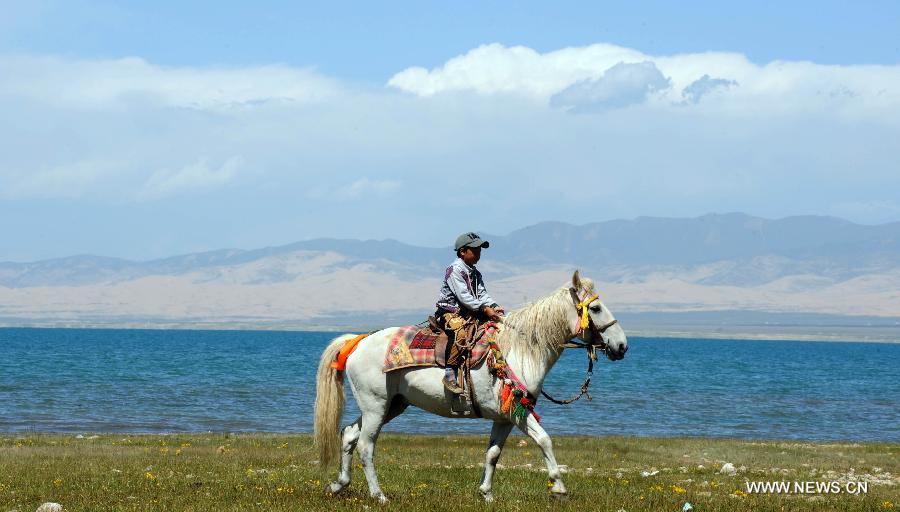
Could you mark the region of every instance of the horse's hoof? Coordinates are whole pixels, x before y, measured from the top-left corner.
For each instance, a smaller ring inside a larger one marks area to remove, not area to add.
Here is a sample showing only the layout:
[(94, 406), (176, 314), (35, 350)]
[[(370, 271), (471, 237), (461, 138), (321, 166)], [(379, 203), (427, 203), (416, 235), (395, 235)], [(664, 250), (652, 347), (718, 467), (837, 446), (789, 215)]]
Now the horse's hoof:
[(569, 498), (567, 493), (564, 491), (562, 492), (552, 492), (551, 491), (550, 496), (554, 501), (561, 502), (567, 502)]
[(386, 505), (389, 501), (387, 497), (383, 494), (381, 494), (377, 496), (376, 497), (380, 505)]
[(324, 489), (324, 494), (327, 496), (335, 495), (341, 492), (344, 488), (346, 487), (337, 482), (333, 482), (326, 485)]
[(494, 498), (491, 492), (486, 492), (488, 493), (482, 493), (482, 497), (483, 497), (485, 503), (492, 503), (494, 502)]

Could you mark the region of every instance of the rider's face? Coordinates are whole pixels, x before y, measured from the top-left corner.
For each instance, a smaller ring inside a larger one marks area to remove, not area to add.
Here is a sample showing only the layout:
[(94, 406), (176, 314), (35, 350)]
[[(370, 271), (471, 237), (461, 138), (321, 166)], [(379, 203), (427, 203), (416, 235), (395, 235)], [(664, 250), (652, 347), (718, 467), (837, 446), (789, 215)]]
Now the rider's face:
[(477, 263), (480, 259), (481, 251), (481, 247), (466, 247), (461, 250), (461, 257), (466, 264), (471, 266)]

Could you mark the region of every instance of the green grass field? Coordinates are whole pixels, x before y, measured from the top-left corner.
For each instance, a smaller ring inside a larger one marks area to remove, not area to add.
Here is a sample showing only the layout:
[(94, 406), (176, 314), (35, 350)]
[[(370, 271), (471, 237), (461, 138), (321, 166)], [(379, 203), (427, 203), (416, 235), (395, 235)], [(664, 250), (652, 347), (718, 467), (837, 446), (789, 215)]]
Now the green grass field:
[[(691, 438), (559, 437), (554, 440), (558, 460), (569, 467), (564, 479), (570, 494), (562, 503), (550, 498), (540, 450), (529, 441), (528, 446), (518, 446), (521, 437), (510, 437), (494, 481), (495, 504), (484, 505), (477, 491), (487, 437), (463, 436), (434, 437), (384, 434), (379, 441), (376, 463), (381, 483), (391, 502), (383, 507), (406, 511), (469, 510), (680, 511), (688, 501), (696, 511), (819, 510), (866, 511), (900, 510), (900, 444), (829, 444), (790, 442), (762, 442)], [(382, 507), (370, 498), (357, 460), (351, 489), (336, 497), (325, 497), (322, 487), (337, 474), (335, 468), (319, 469), (309, 435), (223, 434), (157, 435), (106, 435), (94, 436), (0, 434), (0, 511), (30, 512), (46, 501), (59, 502), (68, 510), (141, 510), (187, 511), (254, 510), (364, 510)], [(814, 493), (767, 494), (747, 492), (746, 481), (840, 482), (842, 494)], [(845, 482), (867, 483), (867, 494), (847, 494)], [(739, 468), (734, 477), (718, 473), (725, 461)], [(641, 476), (642, 471), (660, 471), (652, 476)]]

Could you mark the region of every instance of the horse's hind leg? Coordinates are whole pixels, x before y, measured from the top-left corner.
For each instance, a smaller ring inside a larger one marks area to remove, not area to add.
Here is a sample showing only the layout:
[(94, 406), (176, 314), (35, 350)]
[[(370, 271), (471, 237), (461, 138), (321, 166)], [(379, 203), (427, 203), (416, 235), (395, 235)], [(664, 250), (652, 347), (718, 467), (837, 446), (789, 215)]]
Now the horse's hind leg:
[(329, 493), (337, 493), (341, 491), (349, 485), (351, 481), (351, 473), (352, 453), (357, 444), (360, 434), (360, 427), (362, 418), (361, 417), (345, 427), (342, 431), (341, 462), (337, 481), (330, 483), (326, 489)]
[(525, 433), (532, 438), (535, 443), (539, 445), (543, 453), (551, 485), (550, 494), (559, 497), (564, 497), (567, 493), (566, 488), (561, 479), (561, 472), (558, 465), (553, 451), (551, 438), (532, 415), (528, 414), (526, 418), (517, 422), (517, 426)]
[(362, 412), (362, 422), (359, 437), (356, 448), (359, 454), (368, 485), (371, 497), (376, 498), (383, 504), (389, 501), (380, 488), (374, 466), (374, 452), (378, 435), (385, 424), (405, 410), (408, 405), (401, 397), (397, 397), (388, 404), (379, 398), (373, 397), (367, 400), (357, 400)]
[[(357, 447), (357, 443), (360, 437), (361, 431), (362, 417), (360, 417), (352, 423), (346, 426), (342, 432), (341, 464), (337, 481), (329, 484), (327, 491), (335, 494), (341, 491), (349, 485), (351, 481), (351, 469), (353, 450)], [(382, 425), (387, 423), (400, 414), (408, 407), (407, 403), (401, 400), (394, 400)]]
[(370, 496), (378, 499), (382, 504), (388, 501), (380, 487), (374, 467), (374, 451), (378, 435), (381, 428), (384, 416), (376, 413), (368, 413), (364, 412), (362, 418), (362, 423), (359, 437), (356, 448), (359, 454), (369, 488)]
[(489, 444), (486, 453), (486, 457), (482, 482), (479, 488), (485, 501), (489, 502), (493, 501), (492, 490), (492, 480), (495, 469), (504, 445), (513, 426), (511, 423), (506, 422), (494, 421), (492, 429)]

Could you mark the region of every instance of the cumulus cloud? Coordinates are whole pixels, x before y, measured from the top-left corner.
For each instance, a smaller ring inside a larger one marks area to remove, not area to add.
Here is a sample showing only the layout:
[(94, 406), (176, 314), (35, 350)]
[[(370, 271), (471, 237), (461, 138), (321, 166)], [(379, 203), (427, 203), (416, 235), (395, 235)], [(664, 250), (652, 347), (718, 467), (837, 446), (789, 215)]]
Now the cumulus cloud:
[(598, 78), (606, 70), (620, 62), (635, 63), (647, 60), (645, 55), (635, 50), (608, 44), (599, 44), (584, 48), (568, 48), (542, 54), (530, 48), (520, 46), (508, 47), (498, 44), (487, 44), (474, 49), (465, 54), (451, 59), (442, 66), (429, 71), (420, 67), (412, 67), (398, 73), (389, 80), (388, 85), (395, 88), (422, 96), (430, 96), (438, 93), (456, 91), (472, 91), (485, 94), (504, 93), (516, 93), (546, 99), (578, 81)]
[(579, 81), (549, 98), (551, 106), (562, 107), (574, 112), (584, 112), (602, 110), (642, 103), (650, 94), (670, 88), (670, 82), (656, 67), (652, 62), (645, 62), (630, 64), (620, 62), (610, 68), (599, 78)]
[(722, 90), (739, 84), (735, 81), (718, 78), (711, 78), (707, 73), (699, 79), (693, 82), (682, 90), (682, 95), (688, 103), (698, 103), (702, 97), (717, 90)]
[(678, 105), (687, 100), (697, 100), (713, 91), (727, 92), (727, 108), (733, 111), (756, 112), (761, 102), (781, 111), (802, 111), (811, 109), (842, 109), (849, 104), (867, 115), (877, 114), (878, 108), (900, 108), (900, 66), (831, 66), (806, 62), (776, 61), (763, 65), (754, 64), (741, 54), (716, 52), (654, 56), (635, 50), (608, 44), (574, 47), (543, 53), (524, 47), (493, 44), (482, 46), (430, 70), (414, 66), (395, 74), (388, 82), (389, 86), (418, 96), (427, 97), (450, 92), (467, 92), (485, 95), (516, 94), (548, 102), (564, 91), (580, 91), (581, 96), (602, 82), (606, 71), (620, 63), (624, 65), (651, 63), (672, 85), (659, 92), (657, 103), (664, 105)]

